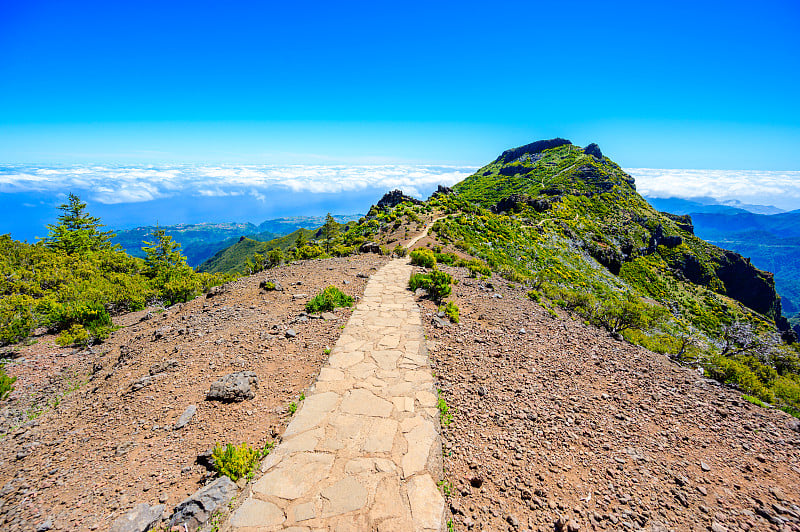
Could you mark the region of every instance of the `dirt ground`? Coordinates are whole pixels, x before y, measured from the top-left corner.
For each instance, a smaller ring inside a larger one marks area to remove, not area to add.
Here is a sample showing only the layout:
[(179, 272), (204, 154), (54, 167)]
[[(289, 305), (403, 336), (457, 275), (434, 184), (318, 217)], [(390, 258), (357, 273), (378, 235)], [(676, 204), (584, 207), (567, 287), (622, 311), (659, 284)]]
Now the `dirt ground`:
[[(305, 262), (282, 267), (232, 282), (211, 298), (204, 296), (161, 312), (156, 309), (120, 316), (114, 322), (123, 326), (104, 343), (85, 350), (59, 348), (51, 335), (39, 336), (34, 344), (18, 348), (6, 371), (18, 378), (15, 391), (0, 414), (0, 530), (33, 530), (50, 520), (54, 530), (106, 530), (112, 521), (139, 502), (166, 503), (167, 511), (201, 486), (209, 473), (195, 458), (218, 443), (247, 443), (260, 447), (283, 432), (290, 415), (287, 407), (314, 381), (326, 356), (325, 349), (333, 346), (350, 314), (350, 309), (337, 309), (333, 320), (302, 316), (305, 302), (331, 283), (351, 296), (360, 297), (369, 275), (389, 259), (370, 254), (353, 257)], [(255, 371), (260, 381), (254, 398), (237, 404), (204, 400), (211, 383), (224, 375), (241, 370)], [(189, 405), (197, 405), (197, 412), (186, 427), (175, 431), (174, 423)], [(265, 292), (258, 287), (264, 278), (280, 282), (284, 291)], [(293, 329), (297, 336), (287, 337), (287, 329)]]
[(800, 530), (800, 424), (782, 411), (758, 407), (743, 400), (741, 394), (669, 361), (666, 357), (612, 338), (602, 330), (578, 321), (559, 310), (555, 319), (542, 306), (526, 298), (526, 291), (495, 276), (489, 283), (467, 278), (465, 269), (442, 267), (458, 280), (451, 297), (461, 308), (461, 324), (438, 328), (432, 321), (436, 306), (420, 298), (432, 364), (443, 399), (455, 412), (452, 424), (443, 428), (446, 490), (454, 530), (714, 530)]

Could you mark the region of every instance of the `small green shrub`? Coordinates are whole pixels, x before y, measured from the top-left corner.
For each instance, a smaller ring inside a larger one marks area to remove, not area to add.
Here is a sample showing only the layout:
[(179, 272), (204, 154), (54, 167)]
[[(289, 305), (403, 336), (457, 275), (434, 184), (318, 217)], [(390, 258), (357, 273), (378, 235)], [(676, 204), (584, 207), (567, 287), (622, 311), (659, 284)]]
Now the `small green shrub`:
[(89, 345), (90, 341), (89, 333), (83, 325), (79, 324), (73, 324), (69, 329), (62, 331), (56, 339), (56, 343), (61, 346), (64, 347), (72, 345), (81, 346)]
[(477, 259), (471, 259), (467, 261), (462, 260), (456, 261), (456, 266), (463, 267), (467, 268), (470, 273), (470, 277), (474, 278), (478, 278), (480, 276), (491, 276), (491, 270), (489, 266), (485, 263)]
[(262, 286), (265, 291), (274, 291), (276, 288), (275, 283), (271, 281), (265, 281)]
[(404, 257), (407, 255), (407, 251), (405, 247), (398, 243), (393, 250), (392, 253), (398, 257)]
[(307, 312), (313, 312), (332, 311), (338, 307), (351, 307), (353, 303), (353, 298), (345, 294), (335, 286), (327, 286), (323, 291), (307, 302), (305, 308)]
[(291, 415), (293, 415), (296, 413), (298, 406), (296, 402), (290, 402), (289, 407), (288, 405), (288, 410)]
[(446, 305), (440, 306), (439, 310), (444, 313), (449, 319), (452, 323), (459, 323), (459, 310), (458, 306), (454, 303), (449, 301)]
[(438, 396), (437, 407), (439, 411), (440, 415), (440, 422), (442, 426), (448, 426), (452, 423), (454, 410), (455, 409), (451, 409), (444, 398), (441, 394), (441, 391), (438, 391)]
[(318, 258), (324, 255), (324, 250), (319, 246), (315, 244), (306, 244), (297, 249), (295, 253), (296, 258), (301, 260), (312, 259)]
[(254, 449), (246, 443), (243, 443), (237, 447), (231, 444), (227, 444), (224, 448), (220, 443), (216, 445), (212, 453), (212, 458), (217, 472), (222, 476), (228, 476), (231, 480), (236, 481), (243, 477), (251, 475), (260, 460), (269, 453), (273, 446), (270, 442), (261, 450)]
[(647, 330), (663, 322), (666, 317), (667, 311), (662, 307), (654, 305), (649, 305), (633, 295), (628, 294), (622, 301), (612, 298), (606, 300), (601, 304), (592, 317), (594, 321), (612, 333), (620, 333), (628, 329)]
[(452, 253), (442, 253), (438, 250), (434, 255), (437, 262), (440, 263), (452, 266), (458, 261), (458, 257)]
[(745, 400), (751, 403), (760, 407), (766, 407), (766, 404), (759, 399), (755, 397), (749, 395), (743, 394), (742, 397)]
[(451, 285), (452, 281), (452, 277), (448, 273), (437, 270), (433, 270), (426, 274), (414, 273), (409, 280), (409, 287), (412, 291), (416, 291), (419, 287), (426, 290), (430, 298), (437, 303), (441, 303), (445, 298), (449, 296), (452, 291)]
[(527, 293), (527, 297), (533, 301), (538, 302), (536, 303), (541, 302), (541, 297), (542, 299), (541, 293), (536, 290), (532, 290), (528, 292)]
[(35, 325), (35, 322), (32, 310), (34, 303), (34, 299), (26, 295), (18, 294), (13, 294), (0, 299), (0, 345), (19, 342), (28, 336)]
[(0, 364), (0, 401), (5, 400), (10, 394), (14, 389), (13, 385), (17, 378), (18, 377), (9, 377), (6, 372), (4, 365)]
[(411, 264), (432, 269), (436, 267), (436, 259), (434, 253), (430, 250), (422, 248), (420, 249), (416, 249), (410, 252)]
[(278, 266), (282, 263), (284, 259), (284, 255), (281, 249), (277, 248), (268, 251), (266, 255), (266, 260), (268, 268), (273, 268)]

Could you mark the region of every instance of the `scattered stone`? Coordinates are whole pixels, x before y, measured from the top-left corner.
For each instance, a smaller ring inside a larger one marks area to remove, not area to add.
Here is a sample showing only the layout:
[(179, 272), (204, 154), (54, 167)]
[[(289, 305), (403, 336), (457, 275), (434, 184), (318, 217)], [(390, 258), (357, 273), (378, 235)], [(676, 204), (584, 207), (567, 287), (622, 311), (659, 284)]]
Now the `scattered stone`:
[(206, 521), (217, 508), (227, 505), (237, 492), (237, 486), (229, 477), (223, 476), (197, 491), (192, 495), (177, 505), (169, 521), (170, 526), (185, 524), (191, 529), (196, 528)]
[(298, 335), (297, 334), (295, 330), (290, 328), (291, 329), (287, 329), (284, 334), (286, 338), (294, 338)]
[(284, 288), (280, 282), (275, 280), (264, 279), (259, 284), (259, 288), (266, 291), (276, 291), (283, 292)]
[(178, 366), (178, 361), (174, 359), (167, 359), (152, 365), (149, 369), (149, 374), (152, 376), (162, 373)]
[(706, 463), (703, 461), (701, 461), (700, 464), (702, 471), (707, 472), (711, 471), (711, 467)]
[(52, 529), (53, 527), (53, 522), (50, 518), (38, 524), (35, 528), (36, 532), (46, 532)]
[(362, 244), (359, 248), (359, 253), (374, 253), (381, 254), (381, 250), (380, 245), (374, 242), (367, 242)]
[(189, 405), (181, 415), (178, 419), (174, 426), (174, 429), (177, 430), (181, 429), (187, 425), (195, 414), (197, 410), (197, 405)]
[(162, 504), (152, 506), (147, 503), (140, 503), (130, 511), (116, 520), (110, 527), (109, 532), (146, 532), (150, 530), (160, 521), (166, 506)]
[(230, 374), (213, 383), (206, 395), (206, 400), (216, 400), (224, 402), (240, 402), (245, 400), (252, 399), (255, 395), (252, 389), (253, 387), (257, 388), (259, 380), (255, 373), (251, 371), (243, 371)]

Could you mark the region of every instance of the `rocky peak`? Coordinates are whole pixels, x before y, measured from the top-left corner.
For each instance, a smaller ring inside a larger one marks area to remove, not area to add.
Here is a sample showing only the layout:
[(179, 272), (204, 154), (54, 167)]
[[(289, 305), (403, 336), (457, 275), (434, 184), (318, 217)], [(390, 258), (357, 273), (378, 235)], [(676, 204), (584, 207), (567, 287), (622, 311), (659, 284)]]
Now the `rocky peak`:
[(539, 153), (547, 149), (555, 148), (560, 146), (573, 144), (569, 140), (561, 138), (553, 138), (555, 139), (541, 140), (516, 148), (504, 151), (496, 161), (505, 164), (519, 159), (525, 155), (531, 155)]
[(392, 208), (403, 202), (410, 202), (416, 204), (422, 203), (421, 201), (406, 195), (401, 190), (397, 189), (385, 194), (377, 204), (377, 208)]
[(603, 160), (603, 155), (599, 147), (596, 143), (592, 143), (587, 146), (583, 150), (585, 154), (591, 155), (599, 160)]

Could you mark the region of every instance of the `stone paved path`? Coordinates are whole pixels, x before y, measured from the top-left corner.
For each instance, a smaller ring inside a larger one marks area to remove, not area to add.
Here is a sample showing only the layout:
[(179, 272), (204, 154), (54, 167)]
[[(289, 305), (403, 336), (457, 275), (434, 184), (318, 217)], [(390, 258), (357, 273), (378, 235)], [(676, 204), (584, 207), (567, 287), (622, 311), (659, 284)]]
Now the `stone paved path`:
[(230, 519), (230, 529), (239, 532), (259, 532), (273, 530), (312, 531), (439, 531), (443, 528), (444, 500), (436, 485), (442, 470), (437, 403), (421, 325), (420, 311), (406, 287), (412, 269), (406, 260), (397, 259), (389, 263), (370, 278), (364, 294), (321, 372), (313, 389), (289, 424), (281, 442), (262, 464), (263, 476), (252, 485), (252, 492)]

